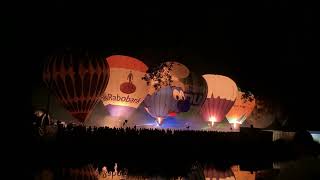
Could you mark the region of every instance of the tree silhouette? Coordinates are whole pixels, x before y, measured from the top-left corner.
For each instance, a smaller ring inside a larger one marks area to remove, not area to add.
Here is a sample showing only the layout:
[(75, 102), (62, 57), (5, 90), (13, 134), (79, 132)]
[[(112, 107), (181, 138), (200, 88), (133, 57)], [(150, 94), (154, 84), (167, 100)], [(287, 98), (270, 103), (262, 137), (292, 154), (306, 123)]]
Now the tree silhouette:
[(241, 97), (242, 101), (243, 99), (245, 103), (246, 102), (248, 101), (251, 102), (254, 100), (254, 95), (249, 91), (244, 91), (239, 89), (242, 93), (243, 91), (243, 93)]
[(165, 62), (167, 63), (162, 63), (158, 66), (153, 67), (152, 69), (148, 70), (144, 77), (141, 78), (144, 80), (145, 80), (148, 86), (152, 85), (155, 89), (156, 90), (160, 89), (161, 87), (170, 86), (173, 81), (172, 78), (171, 71), (173, 66), (173, 62)]

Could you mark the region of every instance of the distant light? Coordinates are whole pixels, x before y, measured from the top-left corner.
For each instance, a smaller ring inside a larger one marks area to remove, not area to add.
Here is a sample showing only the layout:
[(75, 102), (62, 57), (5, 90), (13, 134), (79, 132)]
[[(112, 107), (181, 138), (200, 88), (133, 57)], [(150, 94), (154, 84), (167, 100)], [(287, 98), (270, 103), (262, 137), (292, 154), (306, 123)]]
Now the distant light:
[(34, 113), (37, 117), (41, 117), (44, 113), (43, 111), (39, 110), (35, 111)]
[(233, 123), (237, 123), (238, 121), (238, 119), (236, 118), (232, 118), (230, 122)]
[(239, 129), (239, 128), (241, 124), (237, 122), (233, 123), (233, 128), (235, 129)]

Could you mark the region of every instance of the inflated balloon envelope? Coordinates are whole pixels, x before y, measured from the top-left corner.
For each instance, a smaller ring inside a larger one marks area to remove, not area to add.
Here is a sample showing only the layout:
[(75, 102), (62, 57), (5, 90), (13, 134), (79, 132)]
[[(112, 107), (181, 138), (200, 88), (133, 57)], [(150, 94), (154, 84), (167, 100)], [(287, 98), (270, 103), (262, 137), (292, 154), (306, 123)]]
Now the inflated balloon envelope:
[(249, 98), (245, 98), (244, 95), (246, 93), (238, 91), (238, 95), (234, 104), (226, 116), (226, 117), (230, 124), (232, 124), (234, 129), (239, 129), (239, 126), (249, 117), (253, 110), (255, 106), (255, 100), (253, 95), (252, 94)]
[(236, 83), (231, 79), (225, 76), (220, 75), (206, 74), (207, 75), (203, 75), (203, 76), (207, 83), (208, 87), (208, 92), (207, 97), (204, 103), (201, 107), (200, 113), (205, 121), (208, 121), (213, 127), (213, 124), (217, 122), (221, 122), (225, 117), (225, 116), (229, 111), (233, 105), (235, 101), (238, 94), (238, 89)]
[(185, 98), (184, 92), (183, 92), (185, 88), (184, 84), (180, 79), (187, 77), (190, 73), (187, 67), (177, 62), (165, 62), (170, 68), (165, 67), (163, 77), (161, 74), (162, 81), (166, 81), (169, 79), (164, 76), (171, 76), (172, 83), (165, 82), (159, 89), (155, 89), (153, 85), (155, 83), (160, 83), (158, 82), (151, 82), (149, 88), (149, 95), (145, 98), (144, 103), (145, 108), (148, 113), (157, 120), (158, 124), (162, 124), (163, 120), (169, 116), (174, 116), (180, 112), (187, 112), (190, 108), (190, 103)]
[(186, 99), (189, 100), (190, 104), (190, 110), (186, 112), (179, 113), (178, 116), (179, 117), (186, 120), (191, 120), (197, 122), (201, 118), (199, 114), (200, 109), (202, 105), (206, 99), (208, 90), (207, 84), (204, 78), (201, 76), (193, 72), (190, 72), (188, 76), (180, 80), (183, 82), (185, 88), (184, 93)]
[[(164, 65), (161, 69), (157, 71), (158, 75), (153, 79), (150, 80), (150, 84), (148, 87), (148, 94), (150, 95), (154, 94), (157, 90), (154, 86), (156, 84), (160, 85), (160, 87), (167, 87), (165, 86), (177, 87), (182, 88), (184, 91), (184, 84), (181, 80), (181, 79), (186, 78), (189, 74), (190, 72), (188, 68), (184, 65), (180, 63), (172, 61), (167, 61), (169, 62), (164, 62), (159, 66)], [(171, 81), (171, 82), (168, 81), (172, 80)]]
[(100, 99), (102, 94), (105, 90), (109, 79), (109, 69), (108, 65), (102, 57), (94, 56), (80, 49), (69, 49), (63, 51), (63, 52), (50, 57), (44, 67), (43, 76), (43, 80), (55, 95), (60, 104), (75, 118), (82, 123), (86, 121), (89, 115)]
[(158, 123), (161, 124), (161, 121), (169, 116), (169, 114), (174, 114), (178, 112), (178, 100), (182, 100), (183, 96), (181, 89), (173, 87), (168, 86), (164, 87), (163, 87), (158, 90), (153, 94), (146, 97), (144, 103), (146, 111), (153, 117), (157, 119)]
[(110, 77), (108, 85), (102, 97), (102, 101), (105, 107), (111, 116), (118, 117), (129, 118), (130, 116), (137, 108), (142, 102), (147, 94), (147, 86), (146, 82), (142, 79), (145, 75), (148, 68), (143, 62), (135, 58), (127, 56), (121, 55), (113, 55), (106, 59), (109, 65), (110, 69)]

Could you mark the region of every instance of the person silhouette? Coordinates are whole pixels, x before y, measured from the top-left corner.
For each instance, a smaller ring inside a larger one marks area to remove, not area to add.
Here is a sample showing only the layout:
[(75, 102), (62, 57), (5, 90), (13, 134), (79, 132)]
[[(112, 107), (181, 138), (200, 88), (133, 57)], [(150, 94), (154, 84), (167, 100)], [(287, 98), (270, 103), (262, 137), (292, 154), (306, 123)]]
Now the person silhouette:
[(132, 71), (130, 71), (127, 78), (130, 84), (132, 83), (133, 77)]

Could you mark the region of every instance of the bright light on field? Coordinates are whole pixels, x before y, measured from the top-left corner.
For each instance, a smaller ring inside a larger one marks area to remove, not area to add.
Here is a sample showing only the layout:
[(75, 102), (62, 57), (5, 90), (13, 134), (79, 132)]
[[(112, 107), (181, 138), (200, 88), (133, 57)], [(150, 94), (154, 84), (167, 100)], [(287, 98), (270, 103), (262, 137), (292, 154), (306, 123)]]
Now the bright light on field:
[(215, 125), (214, 124), (215, 121), (216, 123), (216, 118), (214, 116), (210, 116), (209, 119), (210, 123), (211, 121), (211, 126)]

